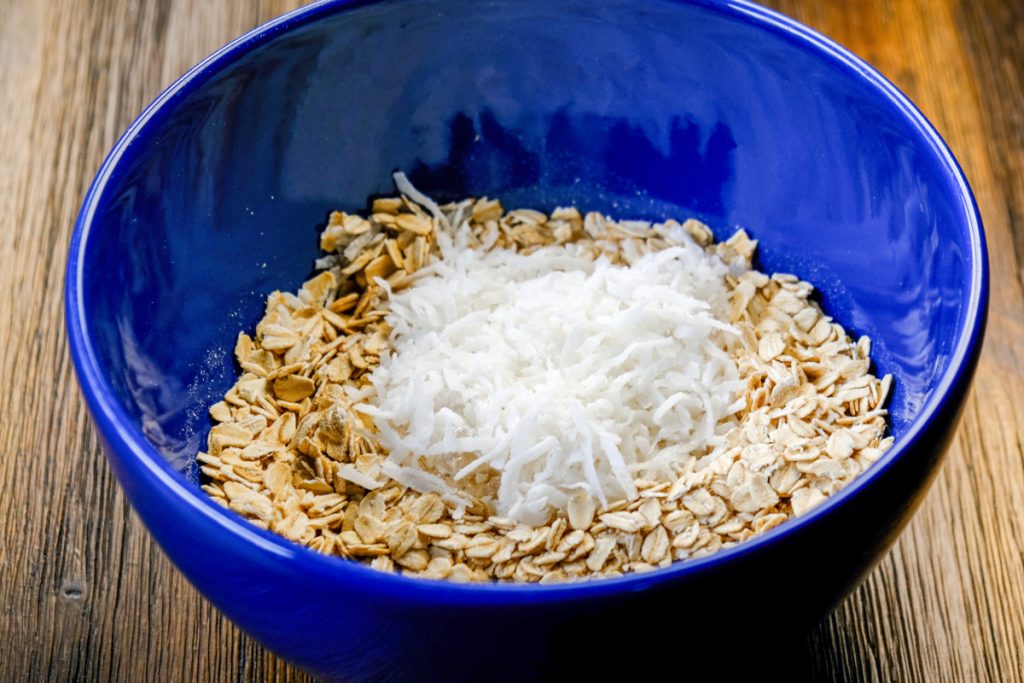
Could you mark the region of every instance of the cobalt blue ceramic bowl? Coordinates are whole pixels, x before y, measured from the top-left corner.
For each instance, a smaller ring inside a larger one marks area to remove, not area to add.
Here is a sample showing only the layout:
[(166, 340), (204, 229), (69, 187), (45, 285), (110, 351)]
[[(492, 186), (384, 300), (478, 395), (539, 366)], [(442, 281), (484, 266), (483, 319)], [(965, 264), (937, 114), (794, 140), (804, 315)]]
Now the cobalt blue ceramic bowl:
[[(186, 74), (146, 109), (111, 152), (87, 195), (70, 248), (66, 300), (71, 353), (109, 462), (134, 507), (171, 560), (212, 603), (267, 647), (312, 672), (352, 679), (509, 679), (638, 662), (642, 672), (719, 641), (742, 651), (771, 633), (797, 634), (831, 608), (880, 559), (919, 503), (950, 439), (978, 356), (987, 305), (986, 256), (980, 220), (967, 183), (942, 139), (903, 95), (863, 62), (806, 27), (746, 2), (643, 0), (415, 0), (404, 2), (321, 2), (281, 18), (237, 40)], [(205, 409), (234, 382), (231, 348), (238, 330), (253, 328), (271, 289), (294, 290), (311, 271), (320, 227), (331, 209), (362, 209), (369, 194), (391, 191), (390, 173), (398, 168), (439, 199), (488, 193), (510, 204), (544, 207), (573, 204), (623, 217), (700, 216), (722, 235), (742, 225), (760, 240), (763, 269), (796, 273), (821, 287), (824, 308), (856, 334), (871, 335), (878, 370), (896, 377), (891, 409), (896, 444), (871, 471), (809, 515), (731, 550), (648, 574), (569, 586), (461, 585), (401, 578), (314, 553), (257, 528), (209, 501), (199, 489), (193, 456), (209, 427)]]

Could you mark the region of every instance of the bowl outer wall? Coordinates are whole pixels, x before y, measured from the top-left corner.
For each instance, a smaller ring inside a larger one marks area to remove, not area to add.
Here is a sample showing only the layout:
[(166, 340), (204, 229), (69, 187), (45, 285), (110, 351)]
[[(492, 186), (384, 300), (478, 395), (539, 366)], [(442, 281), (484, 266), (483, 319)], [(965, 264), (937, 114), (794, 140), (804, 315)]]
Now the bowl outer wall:
[[(789, 610), (794, 624), (812, 620), (850, 588), (891, 543), (922, 495), (953, 429), (980, 347), (988, 297), (983, 237), (973, 200), (949, 152), (912, 106), (868, 67), (814, 33), (765, 10), (741, 3), (729, 3), (730, 11), (747, 13), (773, 30), (784, 31), (832, 52), (873, 80), (910, 115), (962, 184), (968, 217), (976, 230), (971, 310), (966, 313), (967, 325), (935, 401), (922, 410), (926, 415), (870, 474), (798, 523), (718, 555), (648, 575), (570, 586), (528, 587), (515, 586), (471, 587), (410, 581), (320, 557), (257, 530), (213, 505), (155, 455), (110, 396), (87, 339), (77, 286), (90, 213), (124, 151), (155, 110), (216, 63), (338, 3), (321, 3), (278, 20), (236, 41), (173, 85), (127, 132), (100, 171), (78, 220), (69, 263), (67, 314), (73, 359), (112, 468), (152, 533), (190, 580), (226, 614), (277, 652), (312, 670), (361, 678), (403, 673), (402, 668), (431, 662), (431, 652), (453, 640), (472, 645), (480, 665), (499, 651), (544, 643), (572, 644), (574, 631), (582, 622), (615, 624), (672, 600), (700, 613), (715, 612), (720, 601), (755, 574), (776, 590), (739, 591), (730, 601), (745, 601), (751, 612), (777, 610), (777, 595), (797, 596)], [(807, 576), (791, 559), (809, 555), (822, 555), (823, 577)], [(350, 647), (331, 644), (340, 623), (358, 642)], [(331, 595), (321, 601), (311, 586), (323, 587)], [(393, 661), (396, 648), (405, 653), (402, 662)]]

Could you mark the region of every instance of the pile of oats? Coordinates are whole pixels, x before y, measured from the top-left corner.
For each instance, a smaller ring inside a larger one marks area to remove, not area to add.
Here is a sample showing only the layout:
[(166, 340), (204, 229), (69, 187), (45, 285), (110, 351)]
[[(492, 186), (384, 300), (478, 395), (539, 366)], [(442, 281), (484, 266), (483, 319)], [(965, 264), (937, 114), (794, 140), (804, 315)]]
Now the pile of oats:
[[(869, 467), (893, 442), (885, 434), (890, 375), (878, 380), (870, 371), (870, 339), (853, 340), (810, 299), (813, 287), (791, 275), (766, 275), (750, 269), (756, 245), (742, 230), (718, 245), (707, 227), (693, 220), (645, 226), (563, 208), (549, 215), (531, 209), (506, 212), (496, 200), (469, 199), (439, 208), (404, 196), (374, 200), (369, 218), (334, 212), (321, 238), (321, 249), (334, 255), (319, 262), (324, 269), (296, 294), (273, 292), (253, 338), (241, 333), (234, 352), (244, 374), (210, 413), (215, 422), (206, 451), (198, 454), (208, 495), (256, 524), (323, 553), (368, 562), (374, 568), (428, 578), (470, 581), (552, 582), (647, 571), (730, 547), (813, 508)], [(704, 461), (696, 454), (681, 465), (674, 481), (636, 481), (639, 497), (602, 507), (583, 491), (571, 499), (566, 513), (535, 529), (495, 515), (478, 498), (462, 512), (435, 494), (421, 494), (382, 475), (383, 453), (374, 438), (372, 419), (354, 408), (389, 342), (387, 290), (399, 291), (415, 283), (417, 272), (439, 256), (437, 232), (466, 220), (473, 231), (470, 248), (515, 250), (527, 254), (541, 246), (571, 242), (620, 264), (670, 245), (669, 234), (681, 228), (701, 246), (736, 267), (728, 278), (732, 323), (742, 335), (733, 353), (746, 387), (746, 403), (718, 456)]]

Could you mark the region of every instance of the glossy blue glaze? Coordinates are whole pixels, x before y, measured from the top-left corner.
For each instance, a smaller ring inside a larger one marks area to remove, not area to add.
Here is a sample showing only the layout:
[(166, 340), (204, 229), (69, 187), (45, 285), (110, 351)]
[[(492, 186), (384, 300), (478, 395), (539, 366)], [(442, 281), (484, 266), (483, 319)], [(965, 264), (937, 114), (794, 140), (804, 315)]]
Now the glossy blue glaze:
[[(486, 0), (415, 0), (371, 3), (323, 2), (289, 15), (242, 37), (188, 73), (142, 114), (113, 150), (87, 196), (72, 240), (67, 277), (67, 318), (72, 355), (110, 464), (142, 519), (173, 562), (222, 612), (279, 654), (320, 675), (358, 679), (480, 678), (487, 662), (501, 656), (500, 678), (554, 672), (575, 660), (575, 644), (607, 629), (640, 648), (654, 637), (644, 626), (653, 608), (700, 616), (701, 628), (678, 627), (659, 647), (699, 647), (722, 628), (760, 627), (764, 616), (796, 632), (821, 616), (877, 561), (915, 509), (947, 445), (977, 359), (987, 307), (986, 257), (980, 221), (968, 185), (941, 139), (907, 100), (865, 64), (807, 28), (746, 2)], [(237, 376), (230, 352), (238, 330), (253, 328), (272, 289), (295, 289), (311, 271), (319, 230), (331, 209), (360, 209), (373, 193), (388, 192), (394, 169), (405, 169), (421, 188), (442, 198), (485, 193), (513, 206), (577, 205), (625, 217), (701, 216), (721, 237), (741, 225), (760, 241), (763, 269), (794, 272), (820, 286), (825, 309), (856, 334), (870, 334), (879, 370), (897, 378), (891, 408), (896, 445), (866, 476), (806, 517), (729, 551), (648, 574), (560, 587), (468, 586), (404, 579), (313, 553), (254, 527), (208, 501), (196, 485), (193, 457), (209, 426), (205, 410)]]

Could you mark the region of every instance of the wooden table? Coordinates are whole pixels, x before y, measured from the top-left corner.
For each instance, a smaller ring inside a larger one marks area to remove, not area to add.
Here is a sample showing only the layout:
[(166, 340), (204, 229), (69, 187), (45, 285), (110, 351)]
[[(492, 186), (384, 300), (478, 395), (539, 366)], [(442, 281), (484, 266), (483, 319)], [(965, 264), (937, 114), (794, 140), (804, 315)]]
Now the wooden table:
[[(104, 154), (143, 106), (184, 70), (224, 42), (298, 4), (292, 0), (50, 0), (46, 2), (0, 0), (0, 377), (5, 390), (0, 405), (0, 681), (65, 679), (178, 680), (299, 679), (303, 676), (265, 651), (211, 608), (169, 564), (133, 515), (103, 459), (75, 384), (64, 338), (61, 293), (66, 247), (79, 203)], [(992, 297), (987, 341), (973, 392), (951, 452), (921, 510), (898, 543), (862, 586), (797, 647), (800, 661), (785, 669), (839, 680), (1024, 680), (1024, 410), (1024, 246), (1024, 5), (1018, 0), (776, 0), (772, 5), (835, 38), (877, 66), (916, 102), (947, 139), (971, 180), (983, 214), (991, 252)]]

